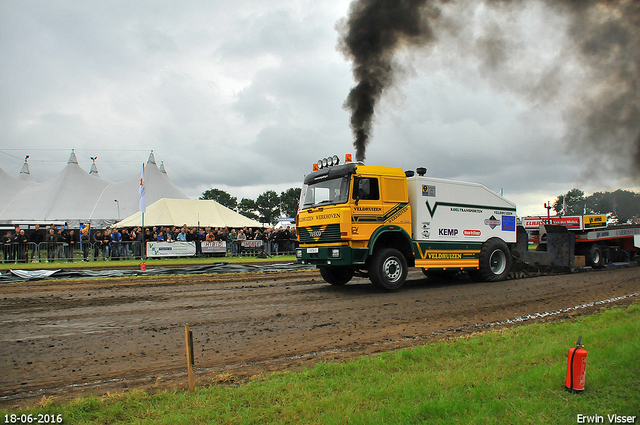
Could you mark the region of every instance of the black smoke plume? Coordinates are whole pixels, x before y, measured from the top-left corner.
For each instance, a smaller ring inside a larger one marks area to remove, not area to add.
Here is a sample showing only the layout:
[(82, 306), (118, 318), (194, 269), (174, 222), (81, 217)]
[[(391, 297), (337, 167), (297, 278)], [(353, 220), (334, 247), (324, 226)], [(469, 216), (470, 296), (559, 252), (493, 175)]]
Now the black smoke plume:
[[(544, 4), (549, 12), (568, 18), (567, 37), (589, 75), (590, 85), (570, 94), (573, 104), (565, 110), (563, 117), (567, 126), (566, 141), (596, 165), (604, 162), (624, 174), (640, 179), (640, 0), (486, 0), (479, 2), (449, 0), (356, 0), (350, 5), (349, 16), (337, 25), (340, 32), (339, 50), (351, 61), (356, 85), (350, 92), (343, 106), (350, 111), (356, 159), (363, 160), (370, 135), (376, 106), (384, 91), (394, 83), (398, 66), (394, 61), (395, 52), (406, 46), (429, 47), (437, 42), (440, 36), (448, 35), (454, 39), (473, 23), (474, 15), (470, 10), (481, 5), (505, 16), (534, 4)], [(496, 85), (529, 98), (534, 102), (557, 103), (563, 87), (568, 87), (567, 74), (555, 73), (565, 65), (563, 56), (537, 81), (519, 85), (517, 71), (510, 75), (510, 59), (518, 46), (510, 42), (511, 36), (497, 25), (490, 35), (474, 35), (475, 40), (470, 40), (464, 54), (476, 56), (483, 65), (483, 77), (493, 80)], [(631, 165), (631, 173), (620, 170)]]
[(425, 45), (435, 40), (428, 18), (424, 16), (427, 11), (427, 0), (362, 0), (351, 3), (348, 20), (339, 24), (345, 33), (338, 48), (353, 61), (353, 74), (357, 84), (349, 93), (344, 106), (351, 111), (351, 126), (354, 136), (354, 145), (356, 152), (356, 159), (360, 161), (365, 159), (365, 150), (371, 130), (375, 107), (384, 90), (393, 84), (395, 73), (393, 59), (395, 51), (404, 44)]

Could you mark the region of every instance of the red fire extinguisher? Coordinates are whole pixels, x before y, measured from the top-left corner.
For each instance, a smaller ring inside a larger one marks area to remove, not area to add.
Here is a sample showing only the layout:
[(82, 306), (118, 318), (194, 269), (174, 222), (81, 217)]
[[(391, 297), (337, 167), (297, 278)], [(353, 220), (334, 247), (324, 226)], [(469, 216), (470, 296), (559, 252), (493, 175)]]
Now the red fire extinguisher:
[(585, 387), (585, 376), (587, 352), (581, 342), (581, 335), (579, 337), (575, 348), (571, 348), (568, 353), (568, 363), (566, 381), (566, 390), (573, 393), (581, 393)]
[(146, 266), (145, 262), (142, 262), (140, 265), (140, 270), (142, 271), (146, 271)]

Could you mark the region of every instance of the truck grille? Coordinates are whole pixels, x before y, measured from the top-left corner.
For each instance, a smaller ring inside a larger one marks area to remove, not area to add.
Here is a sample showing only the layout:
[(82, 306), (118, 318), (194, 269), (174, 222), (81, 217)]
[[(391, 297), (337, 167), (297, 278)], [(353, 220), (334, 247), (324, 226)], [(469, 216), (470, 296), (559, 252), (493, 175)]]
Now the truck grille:
[(303, 227), (298, 229), (300, 239), (300, 243), (320, 243), (337, 242), (341, 241), (340, 224), (332, 224), (330, 225)]

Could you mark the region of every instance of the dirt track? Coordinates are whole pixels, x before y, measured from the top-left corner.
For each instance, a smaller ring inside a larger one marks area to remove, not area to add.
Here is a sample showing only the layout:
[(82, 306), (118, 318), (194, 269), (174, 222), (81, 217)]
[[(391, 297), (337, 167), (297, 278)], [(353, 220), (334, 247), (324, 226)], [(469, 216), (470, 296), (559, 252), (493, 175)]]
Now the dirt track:
[[(265, 371), (296, 368), (323, 360), (349, 357), (423, 343), (428, 339), (486, 328), (492, 323), (525, 315), (551, 311), (640, 292), (640, 267), (512, 280), (496, 283), (446, 282), (429, 280), (418, 270), (412, 270), (406, 285), (396, 293), (379, 292), (364, 279), (355, 279), (343, 288), (325, 284), (316, 271), (263, 274), (138, 278), (72, 281), (46, 281), (0, 286), (0, 365), (0, 406), (12, 406), (52, 395), (61, 398), (89, 393), (100, 394), (123, 388), (163, 388), (186, 384), (186, 367), (184, 325), (189, 323), (194, 336), (196, 377), (199, 384), (236, 380)], [(597, 306), (559, 314), (555, 318), (593, 312)], [(607, 305), (636, 302), (640, 297), (634, 296)]]

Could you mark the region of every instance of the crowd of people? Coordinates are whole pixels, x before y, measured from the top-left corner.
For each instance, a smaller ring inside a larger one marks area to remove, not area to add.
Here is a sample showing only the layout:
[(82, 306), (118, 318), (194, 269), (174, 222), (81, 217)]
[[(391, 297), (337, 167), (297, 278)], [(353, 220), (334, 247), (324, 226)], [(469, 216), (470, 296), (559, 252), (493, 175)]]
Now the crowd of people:
[[(63, 226), (52, 225), (44, 230), (37, 224), (34, 229), (25, 230), (16, 225), (13, 231), (8, 231), (1, 237), (3, 262), (28, 262), (29, 258), (38, 260), (46, 253), (46, 261), (73, 261), (75, 256), (81, 252), (82, 261), (139, 258), (145, 257), (144, 248), (147, 242), (194, 242), (197, 256), (205, 255), (202, 250), (202, 242), (224, 242), (228, 255), (241, 255), (247, 252), (256, 253), (257, 246), (267, 255), (275, 255), (294, 252), (297, 245), (297, 236), (295, 228), (249, 228), (205, 227), (201, 228), (185, 226), (153, 227), (143, 229), (139, 227), (118, 229), (91, 229), (87, 226), (82, 226), (78, 229), (67, 229)], [(244, 241), (262, 241), (259, 243), (248, 243)]]

